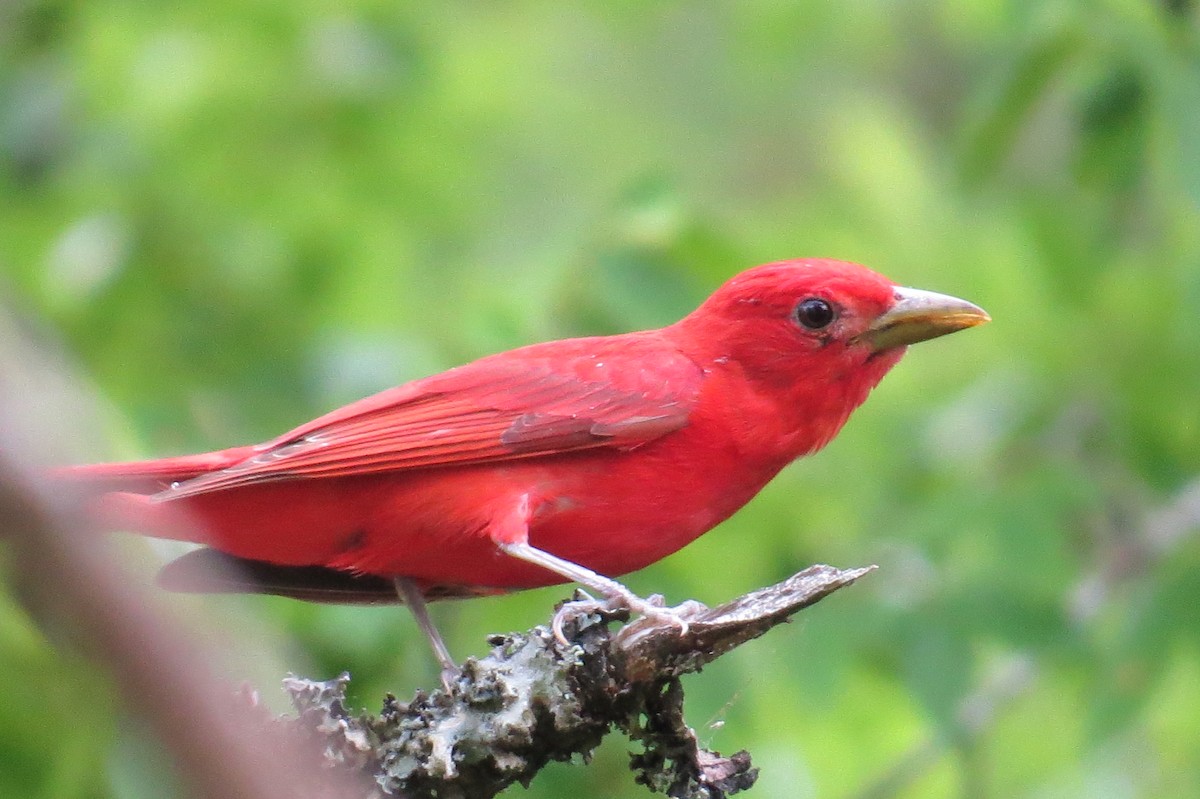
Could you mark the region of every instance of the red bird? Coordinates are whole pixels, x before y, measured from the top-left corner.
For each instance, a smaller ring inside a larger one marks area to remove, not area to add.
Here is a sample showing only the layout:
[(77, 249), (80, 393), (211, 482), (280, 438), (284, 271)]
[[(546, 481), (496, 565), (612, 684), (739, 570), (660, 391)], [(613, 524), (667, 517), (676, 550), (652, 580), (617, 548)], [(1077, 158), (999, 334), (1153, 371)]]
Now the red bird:
[[(424, 613), (423, 599), (496, 593), (575, 580), (645, 616), (670, 616), (608, 578), (645, 567), (681, 548), (734, 513), (787, 464), (826, 445), (905, 351), (907, 345), (987, 322), (984, 310), (953, 297), (902, 287), (860, 265), (807, 258), (758, 266), (730, 279), (695, 311), (668, 327), (614, 336), (553, 341), (512, 350), (390, 389), (327, 414), (267, 443), (162, 460), (70, 467), (58, 473), (112, 490), (98, 502), (105, 523), (153, 536), (191, 540), (207, 546), (164, 567), (162, 583), (181, 590), (258, 591), (319, 601), (404, 601), (412, 607), (447, 669), (452, 665)], [(243, 570), (215, 577), (212, 562), (237, 563)]]

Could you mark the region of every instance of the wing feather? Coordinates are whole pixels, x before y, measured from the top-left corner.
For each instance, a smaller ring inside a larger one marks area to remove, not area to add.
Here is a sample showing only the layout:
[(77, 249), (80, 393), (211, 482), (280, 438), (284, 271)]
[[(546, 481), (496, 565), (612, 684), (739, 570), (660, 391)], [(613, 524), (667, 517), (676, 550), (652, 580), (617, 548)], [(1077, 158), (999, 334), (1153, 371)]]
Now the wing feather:
[(557, 454), (598, 447), (635, 447), (685, 426), (698, 396), (703, 373), (694, 363), (660, 340), (643, 333), (622, 337), (568, 340), (529, 347), (489, 358), (377, 394), (326, 415), (256, 448), (250, 457), (227, 468), (177, 483), (155, 496), (160, 500), (170, 500), (267, 481), (358, 475), (484, 463)]

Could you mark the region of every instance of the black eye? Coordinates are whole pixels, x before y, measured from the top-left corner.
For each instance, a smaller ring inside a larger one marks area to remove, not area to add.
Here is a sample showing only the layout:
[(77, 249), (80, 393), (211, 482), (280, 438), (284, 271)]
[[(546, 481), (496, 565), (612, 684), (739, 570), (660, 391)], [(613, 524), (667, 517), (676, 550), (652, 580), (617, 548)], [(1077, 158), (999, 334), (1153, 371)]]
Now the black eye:
[(836, 314), (830, 303), (820, 298), (808, 298), (801, 301), (795, 309), (795, 318), (804, 327), (815, 330), (824, 328), (834, 321)]

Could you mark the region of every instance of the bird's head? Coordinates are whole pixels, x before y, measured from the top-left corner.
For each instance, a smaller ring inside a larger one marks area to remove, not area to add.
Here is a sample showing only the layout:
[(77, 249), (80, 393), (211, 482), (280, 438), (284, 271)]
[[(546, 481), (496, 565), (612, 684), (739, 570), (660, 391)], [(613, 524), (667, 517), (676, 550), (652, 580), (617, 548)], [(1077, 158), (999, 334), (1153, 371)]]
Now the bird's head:
[[(676, 326), (694, 349), (690, 354), (699, 361), (731, 364), (752, 381), (789, 403), (791, 411), (809, 419), (826, 418), (830, 438), (875, 385), (900, 360), (908, 345), (988, 322), (990, 317), (980, 307), (950, 296), (900, 286), (861, 265), (826, 259), (801, 259), (757, 266), (730, 279), (696, 310)], [(822, 436), (804, 449), (819, 447), (828, 439)]]

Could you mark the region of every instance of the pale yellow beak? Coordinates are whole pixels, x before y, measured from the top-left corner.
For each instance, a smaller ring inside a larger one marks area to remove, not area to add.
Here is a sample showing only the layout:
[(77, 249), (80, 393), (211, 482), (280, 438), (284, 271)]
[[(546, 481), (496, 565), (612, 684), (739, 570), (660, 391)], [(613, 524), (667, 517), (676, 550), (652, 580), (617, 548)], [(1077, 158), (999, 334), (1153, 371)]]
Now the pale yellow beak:
[(854, 339), (866, 343), (876, 352), (920, 342), (986, 323), (992, 319), (984, 310), (969, 302), (947, 295), (917, 289), (900, 287), (895, 289), (896, 304), (875, 319), (869, 328)]

